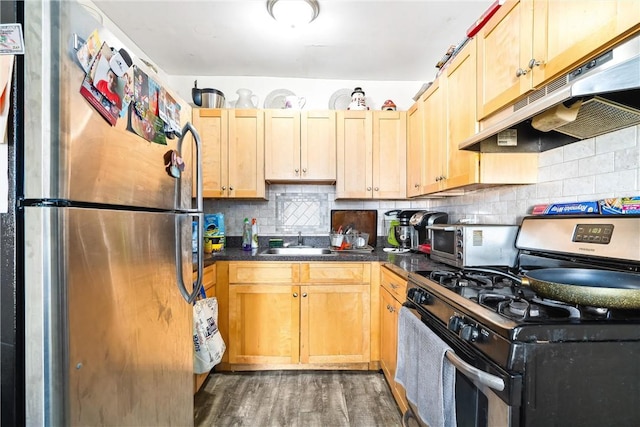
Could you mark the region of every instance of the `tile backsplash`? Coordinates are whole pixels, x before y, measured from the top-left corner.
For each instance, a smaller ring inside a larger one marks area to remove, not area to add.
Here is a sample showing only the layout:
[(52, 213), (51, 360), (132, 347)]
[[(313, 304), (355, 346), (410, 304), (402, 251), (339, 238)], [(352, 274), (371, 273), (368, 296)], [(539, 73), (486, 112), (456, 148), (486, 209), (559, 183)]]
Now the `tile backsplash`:
[(297, 236), (299, 231), (306, 236), (327, 236), (330, 230), (331, 209), (374, 209), (378, 211), (378, 236), (383, 235), (384, 213), (393, 209), (428, 208), (428, 200), (386, 200), (382, 201), (364, 200), (335, 200), (335, 185), (277, 185), (268, 186), (268, 200), (240, 200), (206, 199), (204, 204), (205, 212), (210, 213), (221, 212), (225, 214), (226, 234), (232, 236), (240, 236), (242, 229), (242, 222), (244, 218), (257, 218), (260, 236)]
[(310, 193), (273, 193), (276, 200), (276, 215), (275, 233), (284, 235), (301, 233), (306, 234), (326, 234), (329, 229), (329, 219), (326, 213), (330, 211), (328, 208), (328, 200), (326, 194)]
[(379, 200), (335, 200), (335, 185), (272, 185), (268, 187), (268, 201), (244, 200), (206, 199), (204, 205), (206, 213), (224, 212), (227, 235), (240, 236), (244, 217), (257, 218), (261, 236), (295, 236), (300, 232), (304, 235), (327, 235), (330, 227), (330, 210), (335, 209), (376, 209), (378, 213), (378, 236), (384, 235), (384, 212), (394, 209), (425, 209), (449, 212), (450, 223), (466, 219), (480, 223), (519, 224), (522, 218), (530, 213), (532, 206), (544, 203), (585, 201), (603, 198), (640, 195), (640, 126), (635, 126), (547, 151), (539, 154), (538, 184), (505, 186), (469, 192), (463, 195), (438, 199)]

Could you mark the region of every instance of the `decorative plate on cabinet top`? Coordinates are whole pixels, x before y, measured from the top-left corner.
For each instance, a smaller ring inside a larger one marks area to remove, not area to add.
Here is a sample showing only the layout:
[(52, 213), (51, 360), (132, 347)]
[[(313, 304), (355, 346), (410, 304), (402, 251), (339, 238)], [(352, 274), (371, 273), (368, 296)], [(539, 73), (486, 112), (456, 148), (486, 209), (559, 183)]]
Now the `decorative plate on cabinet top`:
[(346, 110), (351, 102), (351, 94), (353, 91), (353, 89), (348, 88), (344, 88), (334, 92), (329, 101), (329, 108), (335, 110)]
[(285, 109), (286, 96), (295, 96), (295, 93), (289, 90), (285, 89), (276, 89), (268, 94), (265, 98), (263, 105), (265, 109)]

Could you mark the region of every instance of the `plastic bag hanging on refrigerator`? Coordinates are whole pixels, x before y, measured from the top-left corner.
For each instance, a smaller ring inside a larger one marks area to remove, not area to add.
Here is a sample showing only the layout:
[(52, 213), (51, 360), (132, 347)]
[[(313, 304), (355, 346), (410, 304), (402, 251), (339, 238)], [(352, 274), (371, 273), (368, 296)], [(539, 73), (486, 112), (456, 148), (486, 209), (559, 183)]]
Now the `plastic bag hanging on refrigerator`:
[(194, 352), (194, 373), (198, 374), (207, 373), (217, 364), (221, 361), (226, 348), (224, 341), (217, 326), (218, 316), (218, 308), (217, 299), (214, 297), (197, 300), (194, 304), (193, 311), (193, 330)]

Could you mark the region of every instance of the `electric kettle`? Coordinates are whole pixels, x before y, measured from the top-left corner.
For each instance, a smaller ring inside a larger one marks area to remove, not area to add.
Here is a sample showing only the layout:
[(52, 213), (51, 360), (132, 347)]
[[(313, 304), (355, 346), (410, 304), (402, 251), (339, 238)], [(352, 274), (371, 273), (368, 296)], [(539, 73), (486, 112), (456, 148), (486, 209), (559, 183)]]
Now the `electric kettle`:
[(224, 93), (216, 89), (210, 88), (203, 88), (201, 89), (197, 87), (197, 80), (196, 80), (192, 89), (192, 98), (195, 105), (200, 107), (207, 108), (223, 108), (225, 103)]

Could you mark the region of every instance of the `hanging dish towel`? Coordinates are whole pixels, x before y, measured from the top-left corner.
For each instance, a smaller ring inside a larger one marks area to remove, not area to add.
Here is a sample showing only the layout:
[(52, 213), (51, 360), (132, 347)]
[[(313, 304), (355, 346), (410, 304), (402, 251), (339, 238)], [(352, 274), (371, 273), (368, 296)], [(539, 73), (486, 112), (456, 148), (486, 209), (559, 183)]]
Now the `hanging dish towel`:
[(395, 380), (405, 388), (407, 399), (418, 408), (418, 417), (431, 427), (456, 427), (455, 398), (455, 367), (445, 358), (445, 352), (451, 348), (444, 342), (407, 308), (403, 306), (399, 312), (398, 333), (397, 366)]
[(209, 372), (214, 366), (220, 362), (225, 351), (226, 347), (217, 326), (218, 316), (218, 309), (217, 298), (201, 298), (194, 303), (193, 312), (193, 330), (194, 352), (194, 373), (199, 374)]

